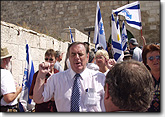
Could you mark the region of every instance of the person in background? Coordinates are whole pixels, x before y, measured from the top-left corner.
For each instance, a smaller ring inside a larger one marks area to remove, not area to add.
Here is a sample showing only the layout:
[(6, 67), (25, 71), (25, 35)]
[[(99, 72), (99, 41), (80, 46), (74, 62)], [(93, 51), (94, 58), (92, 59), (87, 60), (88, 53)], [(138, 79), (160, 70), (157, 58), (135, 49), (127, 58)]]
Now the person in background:
[(112, 45), (108, 40), (107, 44), (107, 48), (109, 56), (109, 58), (113, 59), (114, 58), (112, 52)]
[(91, 51), (90, 47), (90, 43), (88, 42), (84, 42), (85, 46), (86, 49), (88, 53)]
[(92, 69), (97, 71), (98, 70), (99, 70), (98, 64), (97, 66), (94, 62), (95, 62), (95, 55), (93, 51), (90, 51), (89, 54), (89, 58), (87, 66), (87, 68)]
[[(47, 80), (49, 77), (50, 76), (54, 74), (59, 72), (58, 70), (53, 67), (53, 66), (56, 62), (55, 55), (56, 57), (56, 52), (52, 49), (48, 49), (45, 53), (45, 61), (50, 63), (53, 64), (50, 69), (50, 73), (49, 71), (48, 73), (44, 75), (44, 80), (46, 84)], [(53, 96), (52, 97), (52, 98), (46, 102), (40, 103), (36, 103), (35, 108), (35, 112), (57, 112), (56, 106), (55, 103)], [(39, 72), (38, 70), (33, 76), (32, 84), (30, 88), (29, 95), (30, 98), (33, 99), (33, 95), (34, 95), (33, 91), (35, 83), (36, 83), (36, 79), (38, 75), (38, 71)]]
[(106, 75), (107, 74), (109, 70), (107, 66), (106, 65), (107, 60), (109, 60), (109, 55), (107, 51), (103, 49), (100, 49), (102, 50), (98, 50), (96, 53), (95, 58), (96, 59), (96, 63), (99, 67), (99, 71), (105, 74)]
[(141, 62), (142, 60), (142, 51), (138, 46), (137, 40), (135, 38), (131, 38), (129, 41), (129, 45), (130, 51), (129, 49), (131, 56), (132, 54), (132, 59), (136, 60)]
[(149, 108), (153, 98), (153, 90), (154, 90), (152, 77), (149, 71), (144, 65), (143, 63), (138, 61), (132, 60), (128, 60), (118, 63), (116, 63), (112, 69), (107, 73), (105, 81), (105, 90), (104, 101), (106, 112), (145, 112)]
[(160, 45), (152, 44), (148, 44), (144, 46), (143, 49), (142, 56), (144, 65), (149, 69), (152, 75), (152, 77), (154, 80), (154, 86), (155, 90), (154, 94), (154, 98), (151, 104), (151, 107), (147, 110), (150, 112), (160, 112)]
[(1, 97), (0, 110), (2, 112), (17, 112), (19, 111), (18, 107), (18, 103), (17, 99), (19, 94), (20, 94), (22, 90), (22, 86), (18, 85), (19, 86), (16, 86), (12, 75), (10, 71), (11, 69), (11, 60), (12, 56), (9, 53), (7, 48), (1, 48), (1, 95), (0, 99)]
[[(60, 72), (49, 77), (45, 85), (44, 80), (44, 75), (48, 73), (50, 68), (51, 64), (47, 62), (41, 63), (39, 66), (39, 71), (34, 89), (34, 93), (33, 98), (36, 103), (40, 103), (45, 102), (51, 99), (52, 96), (56, 97), (55, 98), (56, 105), (58, 112), (103, 112), (105, 111), (104, 104), (104, 87), (105, 75), (102, 73), (98, 71), (91, 70), (86, 67), (87, 63), (88, 63), (89, 55), (87, 51), (83, 42), (73, 42), (68, 48), (68, 55), (71, 67), (71, 68), (68, 69), (62, 72)], [(77, 101), (73, 101), (74, 99), (79, 100)], [(74, 102), (78, 102), (75, 105)], [(77, 93), (74, 91), (78, 91)], [(78, 94), (76, 95), (73, 94)]]
[(61, 51), (56, 51), (56, 57), (55, 55), (56, 62), (54, 66), (54, 68), (58, 70), (59, 72), (64, 71), (60, 63), (61, 60), (62, 62), (63, 53), (59, 52)]
[(132, 59), (132, 56), (129, 51), (124, 51), (124, 56), (123, 60), (126, 61), (124, 60), (128, 60)]

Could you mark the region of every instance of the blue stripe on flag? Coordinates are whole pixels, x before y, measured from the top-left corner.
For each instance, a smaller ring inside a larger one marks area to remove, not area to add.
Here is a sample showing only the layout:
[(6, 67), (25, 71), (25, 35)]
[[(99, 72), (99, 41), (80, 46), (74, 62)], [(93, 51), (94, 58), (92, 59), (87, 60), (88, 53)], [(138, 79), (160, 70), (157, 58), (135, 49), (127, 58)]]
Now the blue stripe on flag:
[(98, 25), (99, 25), (101, 18), (101, 12), (99, 8), (98, 13)]
[(130, 7), (126, 8), (129, 9), (140, 9), (140, 5), (138, 3), (137, 5)]
[(141, 23), (142, 22), (138, 22), (126, 20), (128, 24), (132, 24), (136, 25), (140, 27), (142, 26)]
[(122, 54), (116, 53), (115, 52), (114, 57), (115, 61), (119, 60), (118, 59), (121, 55)]
[(125, 43), (125, 45), (123, 47), (123, 51), (125, 51), (127, 47), (127, 43)]
[[(29, 110), (27, 109), (32, 109), (33, 106), (29, 106), (30, 103), (31, 105), (32, 99), (29, 98), (29, 91), (32, 83), (34, 72), (34, 67), (33, 62), (30, 57), (29, 48), (28, 44), (26, 44), (26, 64), (25, 68), (24, 73), (22, 84), (22, 90), (21, 95), (19, 101), (19, 106), (20, 112), (25, 112)], [(28, 110), (23, 110), (26, 109)]]
[(121, 44), (114, 41), (113, 40), (112, 38), (112, 42), (113, 48), (115, 48), (119, 50), (123, 50), (122, 47), (122, 45)]

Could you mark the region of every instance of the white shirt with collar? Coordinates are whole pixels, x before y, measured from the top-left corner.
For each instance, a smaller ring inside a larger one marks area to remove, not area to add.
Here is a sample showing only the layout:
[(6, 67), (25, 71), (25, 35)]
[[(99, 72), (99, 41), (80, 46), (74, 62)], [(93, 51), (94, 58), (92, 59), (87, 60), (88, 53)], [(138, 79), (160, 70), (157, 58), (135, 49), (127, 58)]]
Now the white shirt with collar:
[[(81, 80), (80, 78), (81, 86), (81, 93), (80, 108), (80, 112), (103, 112), (105, 111), (104, 102), (104, 86), (105, 76), (104, 74), (97, 71), (91, 70), (87, 68), (81, 73), (80, 72)], [(72, 90), (74, 79), (74, 77), (76, 73), (71, 69), (67, 69), (66, 71), (60, 72), (53, 75), (47, 80), (47, 82), (44, 86), (44, 91), (42, 94), (44, 98), (44, 102), (49, 101), (54, 94), (54, 97), (56, 105), (58, 112), (70, 112), (71, 100)], [(85, 90), (89, 88), (94, 88), (94, 89), (96, 92), (95, 98), (98, 105), (94, 106), (85, 105)]]

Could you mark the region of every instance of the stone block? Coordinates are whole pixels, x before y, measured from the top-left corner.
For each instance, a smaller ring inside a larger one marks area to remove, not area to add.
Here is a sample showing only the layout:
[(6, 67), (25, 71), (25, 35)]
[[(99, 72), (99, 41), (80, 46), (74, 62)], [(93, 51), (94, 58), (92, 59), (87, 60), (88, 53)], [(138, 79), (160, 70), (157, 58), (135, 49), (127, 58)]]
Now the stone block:
[(16, 60), (12, 60), (12, 74), (17, 75), (17, 76), (21, 74), (23, 74), (24, 70), (23, 68), (22, 70), (22, 61), (15, 59)]

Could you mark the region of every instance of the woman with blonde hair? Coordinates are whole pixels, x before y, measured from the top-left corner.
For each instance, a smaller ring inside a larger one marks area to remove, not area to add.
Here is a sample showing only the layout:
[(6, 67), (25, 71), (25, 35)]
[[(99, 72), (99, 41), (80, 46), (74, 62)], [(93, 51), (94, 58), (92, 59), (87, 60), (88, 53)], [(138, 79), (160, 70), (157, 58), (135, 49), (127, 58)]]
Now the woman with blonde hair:
[(99, 71), (105, 74), (106, 75), (107, 74), (109, 70), (107, 66), (106, 67), (106, 63), (109, 59), (109, 55), (107, 51), (102, 49), (100, 51), (99, 49), (96, 53), (95, 58), (96, 59), (96, 63), (99, 67)]

